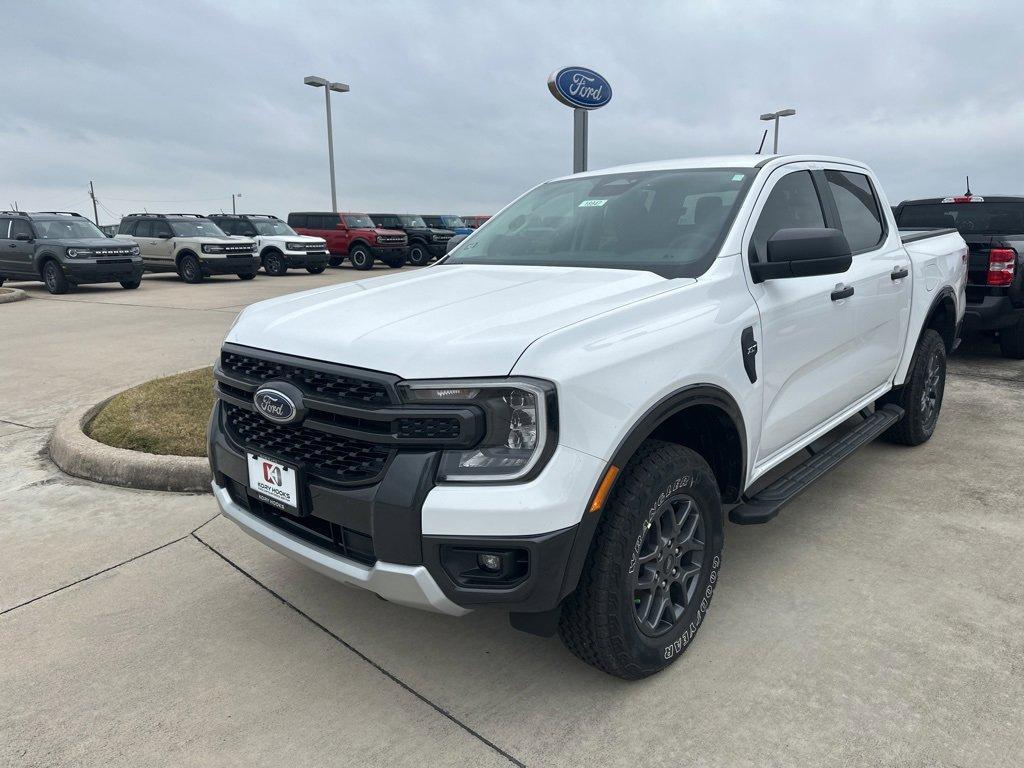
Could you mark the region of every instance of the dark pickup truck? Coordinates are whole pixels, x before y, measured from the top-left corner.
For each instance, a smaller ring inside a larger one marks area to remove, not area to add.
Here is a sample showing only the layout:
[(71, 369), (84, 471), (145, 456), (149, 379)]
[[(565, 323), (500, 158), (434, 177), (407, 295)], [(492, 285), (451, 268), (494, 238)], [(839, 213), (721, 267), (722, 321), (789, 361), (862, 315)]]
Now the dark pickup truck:
[(1002, 354), (1007, 358), (1024, 359), (1024, 197), (1008, 196), (979, 196), (968, 193), (961, 196), (903, 201), (893, 210), (900, 229), (921, 229), (939, 227), (956, 227), (970, 248), (966, 299), (965, 330), (997, 334)]

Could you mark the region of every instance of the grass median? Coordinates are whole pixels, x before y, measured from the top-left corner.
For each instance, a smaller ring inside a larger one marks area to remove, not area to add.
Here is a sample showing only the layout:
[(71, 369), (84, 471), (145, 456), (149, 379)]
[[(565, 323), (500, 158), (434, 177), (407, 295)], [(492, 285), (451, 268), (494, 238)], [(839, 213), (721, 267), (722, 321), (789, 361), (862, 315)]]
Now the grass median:
[(208, 367), (154, 380), (120, 393), (108, 402), (86, 427), (86, 433), (95, 440), (114, 447), (156, 454), (201, 457), (206, 456), (206, 432), (208, 420), (214, 404), (212, 368)]

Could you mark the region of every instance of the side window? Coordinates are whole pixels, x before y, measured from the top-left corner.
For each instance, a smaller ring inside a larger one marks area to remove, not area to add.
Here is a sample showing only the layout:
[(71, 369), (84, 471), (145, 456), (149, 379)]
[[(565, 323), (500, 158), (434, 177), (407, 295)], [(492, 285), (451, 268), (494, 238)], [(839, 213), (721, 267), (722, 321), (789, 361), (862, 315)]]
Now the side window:
[(230, 220), (222, 220), (219, 222), (214, 222), (228, 235), (234, 235), (239, 234), (238, 229), (240, 225), (239, 222)]
[(772, 190), (761, 212), (753, 233), (751, 241), (754, 256), (761, 262), (767, 259), (767, 242), (778, 230), (790, 228), (813, 228), (826, 226), (820, 201), (810, 173), (806, 171), (798, 171), (783, 177)]
[(8, 239), (11, 220), (6, 218), (0, 218), (0, 239)]
[(28, 221), (21, 219), (11, 219), (10, 233), (9, 237), (14, 240), (19, 235), (27, 235), (31, 238), (33, 234), (32, 228)]
[(865, 175), (835, 170), (826, 170), (825, 175), (837, 207), (842, 229), (854, 253), (871, 249), (881, 242), (883, 234), (883, 228), (879, 204), (869, 181)]
[(126, 218), (122, 220), (118, 229), (118, 234), (125, 234), (129, 235), (133, 234), (136, 222), (134, 219), (128, 219)]
[(294, 214), (289, 217), (289, 225), (293, 227), (298, 227), (305, 228), (308, 226), (307, 221), (307, 216), (304, 214)]
[(161, 220), (155, 220), (151, 222), (152, 230), (152, 237), (173, 237), (173, 232), (168, 222)]
[(337, 229), (340, 219), (337, 215), (326, 215), (320, 217), (320, 224), (319, 228), (330, 230)]

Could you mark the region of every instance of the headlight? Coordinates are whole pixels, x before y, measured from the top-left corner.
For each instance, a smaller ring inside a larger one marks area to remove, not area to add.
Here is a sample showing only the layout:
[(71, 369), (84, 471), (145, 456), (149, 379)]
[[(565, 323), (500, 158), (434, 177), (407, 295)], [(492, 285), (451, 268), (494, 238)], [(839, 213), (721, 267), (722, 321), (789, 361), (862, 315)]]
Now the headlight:
[(222, 245), (203, 244), (201, 247), (203, 253), (214, 254), (223, 253), (226, 248)]
[(66, 248), (66, 254), (68, 258), (86, 258), (91, 256), (93, 252), (89, 249), (77, 248)]
[(430, 237), (430, 241), (433, 242), (438, 240), (438, 236), (435, 234), (431, 234)]
[(517, 480), (529, 474), (553, 447), (555, 418), (555, 389), (552, 383), (531, 379), (511, 378), (494, 380), (466, 380), (406, 382), (399, 385), (403, 401), (412, 404), (467, 404), (481, 407), (485, 416), (485, 435), (480, 444), (470, 449), (443, 451), (437, 479), (452, 482), (488, 482)]
[(286, 250), (299, 251), (303, 250), (303, 244), (295, 242), (286, 242), (285, 244)]
[(140, 254), (140, 249), (138, 246), (134, 246), (129, 253), (133, 256), (139, 256)]

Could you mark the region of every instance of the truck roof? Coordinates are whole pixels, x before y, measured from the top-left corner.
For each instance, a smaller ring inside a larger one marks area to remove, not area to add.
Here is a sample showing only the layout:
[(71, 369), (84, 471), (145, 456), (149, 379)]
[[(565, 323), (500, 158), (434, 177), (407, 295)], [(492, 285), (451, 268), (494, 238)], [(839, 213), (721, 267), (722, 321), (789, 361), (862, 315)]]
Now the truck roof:
[(711, 168), (743, 168), (758, 169), (773, 164), (780, 165), (795, 162), (821, 162), (840, 163), (867, 169), (866, 165), (861, 162), (845, 158), (822, 155), (731, 155), (683, 158), (637, 163), (606, 168), (560, 177), (565, 179), (586, 176), (592, 176), (616, 173)]

